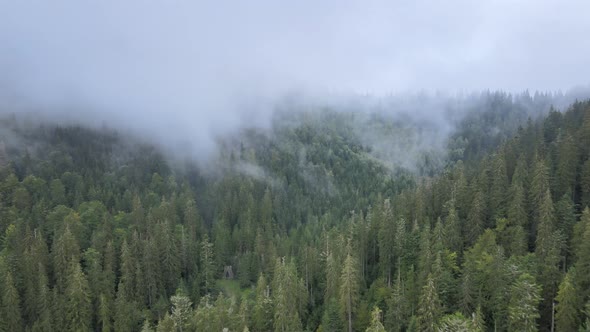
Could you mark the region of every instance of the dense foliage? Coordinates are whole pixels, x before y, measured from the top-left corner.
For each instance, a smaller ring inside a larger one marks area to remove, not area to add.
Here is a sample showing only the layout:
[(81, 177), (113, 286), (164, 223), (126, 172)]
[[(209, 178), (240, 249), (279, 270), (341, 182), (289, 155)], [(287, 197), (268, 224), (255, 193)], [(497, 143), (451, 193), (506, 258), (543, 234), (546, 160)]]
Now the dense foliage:
[[(564, 113), (552, 109), (545, 117), (530, 119), (522, 101), (503, 94), (487, 95), (488, 107), (456, 121), (457, 129), (441, 149), (415, 149), (428, 126), (402, 118), (351, 112), (303, 112), (278, 121), (270, 131), (248, 130), (220, 143), (220, 154), (208, 167), (168, 162), (160, 149), (109, 130), (94, 130), (76, 126), (24, 125), (14, 119), (3, 120), (0, 182), (0, 331), (223, 331), (410, 331), (551, 331), (573, 331), (590, 327), (590, 102), (576, 102)], [(385, 149), (369, 144), (378, 138), (414, 152), (415, 167), (383, 157)], [(536, 102), (542, 115), (547, 105), (544, 96), (526, 101), (532, 109)], [(368, 141), (361, 128), (372, 133)]]

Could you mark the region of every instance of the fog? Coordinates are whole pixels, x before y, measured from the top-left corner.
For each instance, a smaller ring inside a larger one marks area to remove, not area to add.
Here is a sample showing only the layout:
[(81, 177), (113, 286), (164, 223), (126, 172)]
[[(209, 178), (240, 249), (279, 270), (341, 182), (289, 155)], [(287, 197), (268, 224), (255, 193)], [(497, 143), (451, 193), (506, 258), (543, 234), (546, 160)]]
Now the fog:
[(244, 126), (268, 126), (274, 106), (288, 96), (303, 95), (319, 103), (352, 95), (385, 96), (419, 91), (456, 93), (486, 89), (555, 91), (588, 84), (590, 75), (589, 2), (583, 1), (362, 1), (148, 1), (0, 0), (0, 107), (3, 112), (32, 112), (57, 121), (74, 121), (89, 125), (108, 125), (119, 129), (143, 134), (172, 148), (189, 147), (195, 155), (206, 156), (214, 150), (215, 137)]

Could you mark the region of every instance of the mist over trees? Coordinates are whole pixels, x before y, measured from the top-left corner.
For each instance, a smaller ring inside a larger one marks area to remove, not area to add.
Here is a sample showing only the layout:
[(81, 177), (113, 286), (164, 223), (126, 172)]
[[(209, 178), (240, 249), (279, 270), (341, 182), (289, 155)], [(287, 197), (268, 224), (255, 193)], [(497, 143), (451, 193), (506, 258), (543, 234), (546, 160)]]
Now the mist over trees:
[(247, 128), (217, 141), (218, 154), (205, 164), (170, 157), (166, 149), (116, 130), (23, 121), (15, 116), (1, 119), (0, 174), (0, 331), (271, 331), (584, 331), (590, 323), (590, 102), (576, 102), (560, 110), (550, 107), (563, 97), (556, 95), (491, 92), (447, 102), (441, 109), (445, 124), (411, 112), (385, 112), (385, 101), (371, 109), (339, 109), (335, 107), (277, 111), (269, 128)]

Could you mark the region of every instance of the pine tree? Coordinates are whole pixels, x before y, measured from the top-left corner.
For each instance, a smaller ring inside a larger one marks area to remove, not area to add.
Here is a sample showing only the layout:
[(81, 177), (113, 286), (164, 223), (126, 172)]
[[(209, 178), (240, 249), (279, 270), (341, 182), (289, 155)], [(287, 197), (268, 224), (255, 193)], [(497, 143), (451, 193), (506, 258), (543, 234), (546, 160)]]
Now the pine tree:
[(582, 332), (590, 332), (590, 302), (589, 302), (587, 303), (586, 303), (584, 312), (585, 314), (585, 320), (583, 324), (580, 327), (579, 331)]
[(307, 293), (302, 280), (297, 277), (297, 273), (295, 265), (293, 261), (287, 263), (284, 258), (277, 260), (272, 286), (272, 293), (274, 308), (274, 329), (281, 332), (301, 330), (301, 315), (304, 313), (303, 306), (306, 301), (306, 297)]
[(539, 262), (539, 283), (542, 287), (542, 298), (547, 300), (542, 302), (541, 313), (543, 318), (551, 317), (552, 301), (555, 297), (557, 291), (558, 281), (560, 276), (559, 265), (561, 257), (561, 249), (563, 246), (563, 237), (558, 230), (555, 230), (555, 221), (553, 205), (549, 190), (547, 190), (544, 196), (542, 204), (538, 213), (539, 225), (537, 235), (535, 253)]
[[(549, 190), (549, 170), (544, 160), (538, 159), (535, 164), (534, 171), (533, 169), (530, 191), (530, 207), (533, 213), (532, 216), (535, 221), (539, 222), (539, 214), (543, 209), (543, 205), (545, 202), (546, 194)], [(534, 223), (535, 228), (537, 223)]]
[(574, 238), (572, 241), (572, 247), (574, 248), (575, 264), (575, 283), (578, 287), (579, 292), (582, 299), (586, 299), (590, 294), (590, 208), (586, 207), (582, 214), (581, 220), (575, 225)]
[(360, 293), (359, 280), (357, 262), (356, 258), (352, 255), (352, 249), (349, 242), (347, 249), (347, 254), (344, 261), (340, 281), (340, 304), (344, 315), (348, 323), (348, 331), (353, 332), (353, 314), (356, 310), (356, 306), (358, 302)]
[(504, 217), (505, 213), (505, 209), (506, 195), (508, 187), (508, 181), (506, 168), (506, 164), (503, 153), (498, 153), (495, 157), (492, 163), (492, 167), (491, 178), (492, 182), (490, 190), (490, 206), (489, 206), (493, 219)]
[[(555, 214), (557, 222), (556, 225), (557, 228), (564, 237), (564, 239), (571, 239), (572, 235), (573, 227), (576, 221), (574, 203), (569, 193), (565, 193), (561, 198), (555, 205)], [(568, 254), (572, 254), (569, 251)]]
[(114, 327), (114, 332), (123, 332), (136, 330), (141, 321), (141, 317), (138, 311), (138, 307), (137, 303), (130, 301), (125, 297), (124, 288), (121, 280), (119, 287), (115, 304)]
[(108, 298), (105, 294), (101, 293), (98, 298), (99, 302), (98, 309), (98, 322), (102, 332), (110, 332), (112, 329), (112, 312), (110, 300)]
[(135, 275), (136, 271), (133, 257), (130, 249), (126, 240), (124, 240), (121, 246), (120, 272), (121, 274), (117, 296), (130, 300), (134, 299), (135, 292), (134, 290), (136, 282), (136, 277)]
[[(175, 226), (169, 219), (157, 224), (156, 239), (156, 244), (160, 258), (162, 275), (159, 277), (163, 280), (163, 284), (168, 294), (172, 293), (177, 286), (178, 281), (181, 272), (178, 246), (178, 241), (174, 231)], [(143, 287), (143, 293), (145, 293), (145, 287)]]
[(253, 324), (253, 331), (259, 332), (264, 331), (268, 331), (272, 330), (273, 324), (273, 305), (272, 300), (270, 296), (269, 287), (263, 275), (261, 274), (257, 282), (256, 291), (255, 303), (253, 311), (253, 318), (252, 316)]
[(538, 309), (538, 306), (541, 299), (540, 293), (541, 289), (536, 283), (534, 277), (526, 273), (522, 273), (519, 277), (517, 281), (511, 286), (510, 291), (511, 294), (508, 308), (509, 316), (509, 331), (530, 332), (535, 332), (538, 330), (536, 320), (540, 317)]
[(386, 332), (385, 328), (381, 322), (381, 315), (382, 311), (376, 306), (375, 306), (371, 314), (371, 322), (370, 326), (366, 329), (366, 332)]
[(557, 329), (559, 331), (575, 331), (579, 325), (579, 298), (574, 283), (572, 275), (575, 274), (574, 270), (570, 269), (561, 283), (556, 298), (557, 304), (555, 317)]
[(484, 318), (480, 306), (478, 306), (476, 310), (472, 315), (471, 324), (471, 331), (469, 332), (484, 332), (486, 331)]
[(446, 315), (442, 317), (437, 329), (438, 332), (469, 332), (473, 331), (471, 325), (471, 321), (464, 317), (462, 313), (453, 313), (455, 314)]
[(329, 251), (326, 256), (326, 269), (325, 273), (326, 281), (325, 293), (324, 298), (325, 302), (329, 302), (331, 298), (332, 299), (338, 298), (338, 288), (340, 280), (340, 267), (336, 260), (332, 251)]
[(142, 326), (141, 332), (154, 332), (148, 319), (147, 318), (144, 322), (144, 324)]
[(322, 331), (329, 332), (340, 332), (345, 330), (344, 321), (342, 318), (340, 307), (336, 299), (330, 299), (325, 305), (324, 313), (322, 319), (321, 328), (322, 326)]
[(397, 332), (401, 331), (405, 320), (405, 313), (403, 293), (401, 277), (398, 273), (398, 278), (394, 284), (393, 289), (391, 295), (387, 301), (387, 311), (385, 317), (385, 325), (388, 331)]
[(187, 296), (183, 295), (182, 292), (177, 291), (177, 294), (172, 296), (170, 300), (172, 305), (171, 314), (170, 316), (173, 321), (177, 331), (182, 332), (189, 330), (190, 326), (189, 321), (192, 310), (191, 306), (192, 304), (190, 300)]
[(429, 274), (426, 281), (426, 285), (422, 288), (422, 293), (420, 297), (420, 303), (418, 309), (417, 323), (420, 331), (429, 332), (433, 332), (437, 331), (437, 325), (442, 313), (442, 309), (435, 282), (432, 274)]
[(477, 239), (479, 235), (483, 232), (485, 224), (485, 210), (483, 193), (479, 190), (475, 195), (475, 196), (472, 202), (471, 208), (469, 212), (466, 228), (467, 228), (467, 241), (468, 245), (472, 245)]
[(463, 240), (461, 234), (461, 226), (457, 211), (456, 212), (454, 200), (452, 200), (446, 203), (448, 210), (448, 214), (445, 221), (444, 230), (445, 237), (444, 238), (444, 246), (450, 250), (457, 253), (461, 253), (463, 244)]
[(48, 332), (53, 330), (52, 326), (51, 307), (51, 294), (48, 285), (48, 279), (42, 264), (39, 263), (38, 273), (39, 277), (39, 284), (37, 289), (36, 300), (36, 311), (38, 314), (32, 328), (33, 332)]
[(67, 297), (65, 308), (66, 326), (68, 331), (76, 332), (81, 331), (89, 331), (91, 327), (91, 313), (92, 313), (88, 282), (78, 262), (71, 261), (70, 273), (68, 279), (68, 285), (65, 293)]
[(555, 179), (555, 191), (556, 197), (560, 197), (564, 194), (570, 192), (574, 192), (576, 179), (576, 169), (578, 165), (578, 151), (573, 138), (568, 133), (559, 141), (558, 152), (559, 157), (558, 161)]
[(590, 157), (583, 164), (580, 176), (581, 200), (580, 205), (584, 208), (590, 206)]
[(417, 266), (418, 275), (417, 282), (417, 289), (419, 289), (425, 285), (428, 274), (430, 273), (432, 268), (433, 262), (435, 258), (435, 254), (433, 251), (431, 243), (431, 233), (429, 224), (426, 224), (422, 229), (419, 236), (419, 252)]
[(209, 242), (208, 236), (205, 234), (202, 241), (201, 245), (200, 258), (201, 266), (200, 264), (201, 274), (201, 278), (203, 285), (203, 290), (205, 294), (209, 293), (213, 286), (214, 280), (215, 270), (214, 261), (213, 244)]
[(78, 243), (69, 227), (67, 225), (62, 234), (57, 238), (53, 244), (52, 250), (53, 270), (57, 289), (61, 292), (64, 292), (67, 285), (67, 279), (71, 261), (80, 262), (80, 249)]
[(526, 208), (526, 199), (523, 187), (520, 183), (514, 183), (510, 190), (511, 196), (507, 213), (507, 215), (510, 225), (526, 227), (528, 224), (528, 214)]
[(394, 240), (395, 236), (396, 226), (390, 201), (386, 199), (383, 204), (383, 208), (381, 211), (381, 215), (378, 234), (379, 252), (379, 259), (382, 272), (386, 279), (389, 286), (391, 283), (391, 275), (393, 271), (395, 244)]
[(11, 332), (18, 332), (23, 330), (23, 324), (21, 311), (20, 298), (13, 279), (12, 273), (9, 271), (4, 271), (4, 286), (2, 290), (1, 305), (0, 311), (2, 319), (0, 319), (0, 327), (2, 331)]
[(167, 312), (163, 319), (159, 321), (156, 330), (156, 332), (176, 332), (176, 326), (175, 328), (174, 322), (170, 315)]

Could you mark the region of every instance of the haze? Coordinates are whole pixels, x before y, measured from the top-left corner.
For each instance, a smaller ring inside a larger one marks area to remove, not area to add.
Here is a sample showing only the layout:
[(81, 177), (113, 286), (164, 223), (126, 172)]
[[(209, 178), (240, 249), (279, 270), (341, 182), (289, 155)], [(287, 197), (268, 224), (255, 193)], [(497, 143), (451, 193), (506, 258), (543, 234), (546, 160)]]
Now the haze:
[(188, 142), (201, 153), (210, 152), (214, 135), (246, 125), (265, 126), (276, 101), (295, 92), (320, 98), (353, 94), (383, 95), (419, 90), (456, 92), (486, 89), (556, 91), (587, 84), (590, 74), (589, 1), (357, 1), (131, 1), (38, 1), (0, 0), (0, 107), (9, 112), (37, 111), (49, 116), (96, 124), (104, 123), (136, 131), (144, 131), (156, 138), (176, 142)]

